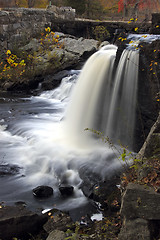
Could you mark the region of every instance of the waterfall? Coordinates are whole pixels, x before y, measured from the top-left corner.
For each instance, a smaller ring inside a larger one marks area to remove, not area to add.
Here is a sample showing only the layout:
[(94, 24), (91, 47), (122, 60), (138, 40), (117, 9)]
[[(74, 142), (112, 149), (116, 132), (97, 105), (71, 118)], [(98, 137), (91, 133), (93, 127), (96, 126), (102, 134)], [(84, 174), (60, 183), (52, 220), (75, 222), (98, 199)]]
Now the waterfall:
[(115, 73), (114, 63), (117, 51), (117, 47), (113, 45), (107, 45), (91, 56), (84, 66), (81, 73), (71, 98), (71, 102), (66, 113), (66, 128), (71, 139), (78, 144), (84, 143), (88, 143), (88, 134), (84, 133), (84, 128), (89, 128), (103, 132), (111, 141), (115, 143), (118, 141), (132, 148), (133, 140), (133, 135), (135, 120), (136, 99), (139, 57), (138, 51), (124, 50)]
[[(121, 170), (124, 163), (118, 159), (121, 149), (116, 146), (118, 141), (129, 146), (132, 151), (133, 136), (135, 117), (136, 100), (139, 56), (138, 51), (124, 50), (120, 59), (117, 67), (115, 67), (115, 63), (117, 47), (113, 45), (107, 45), (98, 51), (89, 58), (80, 72), (74, 71), (69, 71), (66, 77), (62, 81), (60, 86), (56, 89), (44, 92), (38, 96), (8, 99), (3, 97), (0, 110), (4, 118), (0, 122), (0, 166), (2, 170), (10, 171), (14, 170), (15, 175), (8, 177), (1, 178), (4, 187), (0, 189), (1, 201), (7, 202), (24, 201), (41, 209), (41, 204), (52, 208), (54, 203), (58, 209), (70, 209), (85, 203), (86, 200), (81, 191), (81, 184), (86, 175), (91, 182), (110, 181), (112, 177), (117, 175)], [(33, 199), (31, 193), (31, 189), (40, 185), (47, 185), (53, 187), (54, 191), (54, 196), (44, 203)], [(64, 200), (60, 197), (58, 188), (59, 184), (65, 184), (74, 186), (74, 194), (72, 199)], [(115, 150), (100, 140), (90, 131), (84, 131), (85, 127), (100, 131), (116, 145)]]

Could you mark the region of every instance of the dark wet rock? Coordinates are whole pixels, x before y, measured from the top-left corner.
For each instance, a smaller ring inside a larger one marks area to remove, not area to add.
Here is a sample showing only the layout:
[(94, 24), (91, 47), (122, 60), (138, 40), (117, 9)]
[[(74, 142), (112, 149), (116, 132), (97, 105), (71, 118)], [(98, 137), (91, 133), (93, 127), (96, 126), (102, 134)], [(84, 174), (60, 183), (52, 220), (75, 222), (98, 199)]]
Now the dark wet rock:
[(101, 178), (98, 174), (97, 174), (88, 169), (83, 167), (79, 172), (81, 179), (83, 180), (80, 187), (82, 190), (85, 196), (98, 202), (102, 204), (103, 206), (103, 208), (107, 208), (108, 204), (105, 202), (109, 196), (111, 196), (116, 190), (117, 192), (117, 186), (116, 186), (119, 182), (119, 174), (121, 174), (117, 172), (116, 174), (111, 177), (107, 179), (107, 177), (103, 182)]
[(59, 190), (62, 196), (69, 196), (73, 195), (74, 189), (74, 187), (70, 185), (60, 185)]
[(19, 202), (15, 202), (15, 205), (21, 207), (26, 207), (28, 205), (26, 203), (22, 201), (17, 201)]
[(53, 195), (53, 189), (51, 187), (47, 186), (39, 186), (33, 189), (33, 193), (34, 197), (39, 198), (47, 198)]
[(1, 164), (0, 167), (0, 176), (13, 175), (15, 175), (19, 173), (21, 169), (19, 166), (15, 165), (5, 164)]
[(8, 240), (13, 239), (13, 237), (17, 238), (22, 237), (27, 237), (28, 234), (31, 234), (39, 232), (40, 228), (42, 228), (42, 226), (47, 220), (46, 216), (38, 215), (30, 211), (23, 207), (18, 206), (14, 207), (8, 206), (2, 206), (0, 209), (0, 239), (4, 240)]
[(51, 232), (48, 237), (47, 240), (64, 240), (66, 236), (64, 232), (59, 230), (55, 230)]
[(60, 211), (56, 209), (53, 209), (51, 210), (47, 213), (44, 215), (48, 216), (48, 220), (43, 227), (46, 232), (49, 233), (50, 233), (55, 230), (66, 231), (73, 223), (71, 218), (67, 213)]

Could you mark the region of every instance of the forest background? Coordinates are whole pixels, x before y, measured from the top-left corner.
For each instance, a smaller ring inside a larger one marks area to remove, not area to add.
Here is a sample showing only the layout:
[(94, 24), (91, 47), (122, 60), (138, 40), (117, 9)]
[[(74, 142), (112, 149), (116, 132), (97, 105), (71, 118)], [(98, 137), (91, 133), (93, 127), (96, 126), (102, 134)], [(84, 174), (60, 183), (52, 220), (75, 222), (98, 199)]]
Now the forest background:
[[(98, 20), (127, 20), (132, 18), (137, 19), (141, 21), (144, 20), (148, 21), (151, 20), (151, 14), (154, 12), (160, 12), (160, 0), (0, 0), (0, 7), (7, 6), (7, 1), (9, 6), (36, 8), (45, 8), (50, 5), (54, 5), (58, 7), (71, 7), (76, 9), (76, 17)], [(10, 4), (13, 3), (13, 5)]]

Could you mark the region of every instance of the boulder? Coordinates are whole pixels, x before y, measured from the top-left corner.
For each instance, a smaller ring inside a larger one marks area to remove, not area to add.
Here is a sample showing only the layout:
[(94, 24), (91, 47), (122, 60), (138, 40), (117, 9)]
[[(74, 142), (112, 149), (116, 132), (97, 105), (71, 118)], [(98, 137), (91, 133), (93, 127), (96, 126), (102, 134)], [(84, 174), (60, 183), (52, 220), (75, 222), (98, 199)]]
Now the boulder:
[(160, 233), (159, 228), (160, 230), (160, 194), (154, 191), (154, 189), (150, 187), (133, 183), (129, 183), (124, 192), (122, 197), (121, 214), (123, 217), (123, 223), (121, 231), (118, 239), (120, 240), (124, 239), (125, 240), (138, 240), (144, 239), (146, 240), (159, 239)]
[(40, 230), (43, 225), (47, 220), (47, 217), (43, 215), (38, 215), (28, 210), (24, 207), (20, 206), (12, 207), (14, 206), (1, 206), (0, 211), (0, 239), (5, 240), (9, 240), (13, 238), (26, 237), (27, 237), (27, 234), (31, 234), (36, 233)]
[(48, 237), (47, 240), (64, 240), (65, 238), (65, 233), (63, 231), (57, 230), (55, 230), (51, 232)]
[(33, 193), (34, 197), (39, 198), (47, 198), (53, 195), (53, 189), (51, 187), (47, 186), (39, 186), (33, 189)]
[(75, 39), (77, 38), (73, 38), (67, 37), (69, 38), (65, 38), (65, 39), (60, 41), (60, 43), (64, 43), (64, 47), (65, 51), (70, 52), (76, 54), (80, 55), (78, 56), (90, 55), (96, 51), (98, 46), (98, 41), (97, 41), (93, 39), (85, 39), (81, 37), (82, 38)]
[(70, 185), (61, 185), (59, 188), (59, 190), (62, 196), (71, 196), (72, 195), (74, 191), (74, 187)]
[(129, 183), (123, 195), (122, 199), (121, 214), (127, 218), (125, 219), (133, 219), (140, 218), (148, 220), (155, 220), (159, 219), (160, 221), (160, 194), (156, 193), (153, 188), (147, 186), (131, 183)]

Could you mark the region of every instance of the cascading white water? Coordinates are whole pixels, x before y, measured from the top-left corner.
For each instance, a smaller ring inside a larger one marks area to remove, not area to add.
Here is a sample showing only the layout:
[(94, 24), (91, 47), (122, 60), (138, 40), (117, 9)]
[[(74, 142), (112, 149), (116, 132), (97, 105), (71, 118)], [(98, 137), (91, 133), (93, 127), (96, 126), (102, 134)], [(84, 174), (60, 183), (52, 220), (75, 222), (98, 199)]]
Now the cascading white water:
[(117, 46), (109, 45), (103, 48), (92, 56), (85, 65), (80, 76), (71, 99), (70, 105), (67, 111), (66, 121), (69, 138), (73, 138), (74, 142), (80, 145), (82, 143), (86, 145), (88, 142), (87, 133), (84, 134), (84, 129), (89, 128), (102, 131), (107, 136), (116, 144), (118, 139), (122, 143), (132, 147), (135, 116), (135, 112), (137, 89), (139, 55), (137, 51), (124, 50), (120, 60), (115, 74), (113, 73), (115, 56), (116, 56)]
[(132, 148), (133, 144), (133, 134), (135, 123), (136, 100), (137, 94), (138, 66), (139, 68), (139, 55), (137, 51), (124, 50), (120, 59), (117, 70), (114, 80), (114, 85), (111, 92), (110, 97), (110, 105), (108, 110), (108, 114), (106, 124), (105, 132), (109, 137), (115, 141), (120, 141), (127, 146)]

